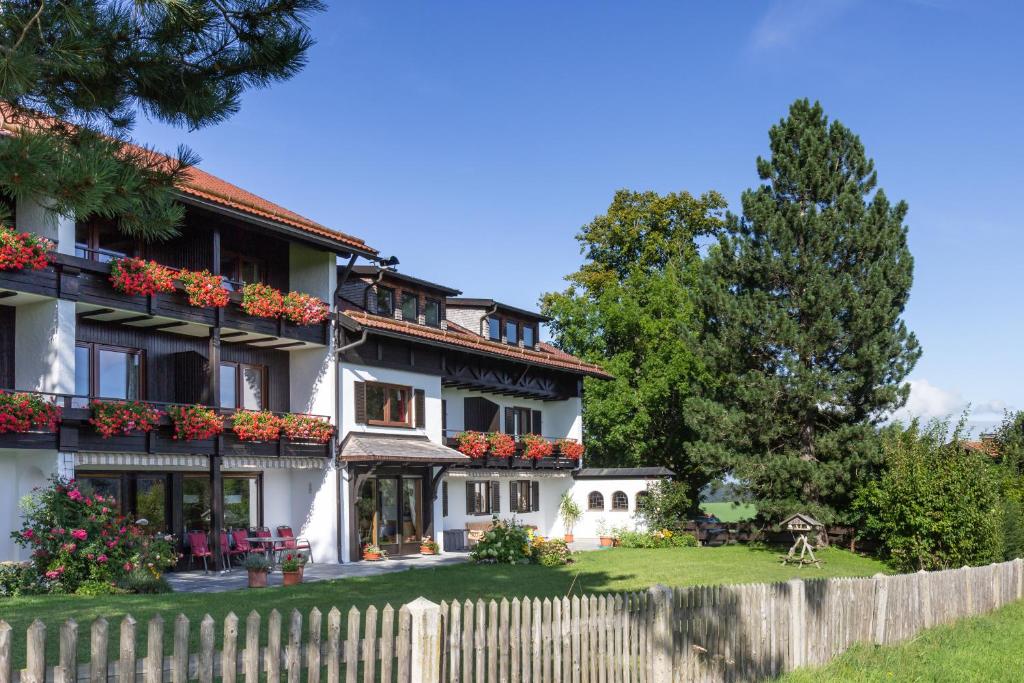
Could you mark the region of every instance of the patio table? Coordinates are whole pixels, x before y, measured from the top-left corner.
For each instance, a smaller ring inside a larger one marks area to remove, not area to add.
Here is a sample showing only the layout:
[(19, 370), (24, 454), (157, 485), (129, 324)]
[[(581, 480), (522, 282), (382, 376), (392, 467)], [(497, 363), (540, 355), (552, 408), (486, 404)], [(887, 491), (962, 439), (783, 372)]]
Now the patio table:
[[(289, 541), (293, 541), (293, 538), (283, 537), (278, 536), (276, 537), (247, 537), (246, 539), (255, 552), (262, 552), (266, 555), (268, 555), (271, 566), (275, 565), (275, 555), (286, 548)], [(264, 548), (264, 544), (271, 544), (271, 549)]]

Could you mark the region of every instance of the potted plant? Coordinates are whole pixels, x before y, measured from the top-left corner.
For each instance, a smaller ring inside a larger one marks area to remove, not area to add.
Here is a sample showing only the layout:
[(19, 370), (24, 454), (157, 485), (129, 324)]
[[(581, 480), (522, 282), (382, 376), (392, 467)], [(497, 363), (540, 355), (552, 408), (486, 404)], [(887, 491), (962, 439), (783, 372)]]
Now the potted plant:
[(250, 588), (263, 588), (267, 586), (267, 576), (271, 569), (269, 561), (264, 554), (257, 553), (252, 553), (246, 559), (244, 564), (248, 574), (248, 584)]
[(297, 553), (289, 553), (283, 559), (280, 564), (283, 578), (283, 583), (285, 586), (296, 585), (302, 582), (303, 574), (303, 556)]
[(574, 539), (573, 531), (576, 524), (582, 515), (582, 510), (573, 498), (570, 492), (566, 491), (562, 495), (559, 507), (559, 512), (565, 531), (564, 539), (566, 543), (572, 543)]
[(439, 545), (429, 536), (426, 536), (420, 539), (420, 553), (423, 555), (434, 555), (439, 553)]
[(605, 518), (601, 517), (598, 521), (597, 528), (601, 547), (612, 547), (614, 544), (614, 538), (611, 530)]
[(386, 559), (386, 552), (377, 545), (375, 544), (368, 544), (363, 546), (362, 555), (364, 560), (371, 561), (378, 561)]
[(522, 457), (527, 459), (538, 460), (549, 457), (554, 453), (554, 444), (541, 436), (533, 434), (526, 434), (521, 437), (521, 441), (523, 445), (523, 452)]

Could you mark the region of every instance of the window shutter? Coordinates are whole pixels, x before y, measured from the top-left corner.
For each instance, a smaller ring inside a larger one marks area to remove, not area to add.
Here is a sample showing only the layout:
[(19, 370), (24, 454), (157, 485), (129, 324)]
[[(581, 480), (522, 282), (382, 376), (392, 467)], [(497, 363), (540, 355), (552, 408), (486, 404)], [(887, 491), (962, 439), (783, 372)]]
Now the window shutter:
[(515, 434), (514, 423), (514, 409), (507, 406), (504, 410), (504, 419), (505, 423), (504, 428), (504, 433), (509, 434)]
[(474, 482), (470, 481), (465, 482), (466, 500), (466, 514), (469, 515), (477, 514), (478, 511), (475, 508), (475, 502), (474, 491), (475, 487)]
[(500, 481), (493, 481), (489, 483), (491, 488), (490, 512), (494, 514), (500, 514), (501, 510), (500, 501)]
[(354, 383), (355, 392), (355, 422), (358, 424), (367, 424), (366, 399), (366, 383), (358, 381)]
[(441, 418), (442, 428), (442, 437), (447, 436), (447, 401), (444, 399), (442, 399), (442, 414)]
[(425, 428), (425, 391), (421, 389), (416, 389), (414, 392), (414, 410), (415, 428)]
[(538, 435), (542, 435), (542, 410), (532, 410), (532, 433)]
[(531, 505), (531, 510), (535, 512), (539, 510), (539, 481), (532, 481), (531, 499), (530, 501)]
[(510, 511), (519, 511), (518, 506), (518, 482), (514, 481), (509, 481), (510, 499)]
[(447, 518), (448, 514), (448, 482), (443, 480), (442, 485), (442, 516)]
[(499, 431), (499, 406), (485, 398), (479, 397), (465, 397), (464, 402), (464, 430), (487, 432), (492, 431)]

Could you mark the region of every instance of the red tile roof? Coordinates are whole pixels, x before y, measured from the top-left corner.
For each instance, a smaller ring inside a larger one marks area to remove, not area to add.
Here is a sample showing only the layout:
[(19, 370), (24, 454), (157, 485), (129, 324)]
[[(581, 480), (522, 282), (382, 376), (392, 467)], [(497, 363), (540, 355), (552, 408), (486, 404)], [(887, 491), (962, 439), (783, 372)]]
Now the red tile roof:
[[(377, 254), (376, 250), (367, 246), (363, 240), (329, 228), (256, 195), (196, 167), (188, 169), (186, 179), (175, 188), (182, 193), (256, 217), (277, 222), (337, 243), (341, 247), (354, 249), (370, 254)], [(24, 128), (45, 128), (58, 125), (55, 119), (36, 114), (14, 111), (7, 103), (0, 102), (0, 114), (4, 115), (1, 119), (0, 134), (11, 134)], [(125, 142), (126, 147), (155, 154), (156, 158), (170, 161), (170, 157)]]
[(438, 342), (467, 349), (506, 357), (513, 360), (569, 371), (602, 379), (612, 379), (611, 375), (597, 365), (591, 364), (546, 344), (539, 344), (540, 350), (534, 350), (511, 346), (483, 339), (450, 322), (448, 331), (371, 314), (353, 305), (341, 312), (355, 322), (368, 328), (398, 333), (406, 336)]

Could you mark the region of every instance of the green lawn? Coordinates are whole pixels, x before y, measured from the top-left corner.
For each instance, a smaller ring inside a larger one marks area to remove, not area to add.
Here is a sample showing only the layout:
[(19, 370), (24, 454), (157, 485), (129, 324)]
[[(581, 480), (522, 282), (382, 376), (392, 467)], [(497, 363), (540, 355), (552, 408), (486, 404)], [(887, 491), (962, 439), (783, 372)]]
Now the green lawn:
[(753, 504), (745, 503), (721, 502), (709, 502), (701, 504), (701, 508), (705, 513), (715, 515), (723, 522), (732, 522), (745, 521), (754, 518), (757, 512), (756, 508)]
[(1024, 639), (1024, 603), (1016, 603), (989, 615), (965, 620), (953, 625), (930, 629), (912, 641), (898, 646), (880, 647), (862, 645), (856, 647), (828, 666), (820, 669), (799, 670), (780, 679), (785, 683), (864, 683), (880, 681), (954, 683), (985, 682), (1016, 682), (1024, 679), (1024, 650), (1020, 647)]
[(777, 561), (777, 551), (735, 545), (716, 548), (681, 548), (650, 550), (617, 548), (576, 554), (576, 563), (558, 569), (535, 566), (502, 566), (466, 564), (374, 576), (310, 583), (295, 587), (232, 591), (223, 593), (115, 596), (92, 598), (60, 596), (38, 596), (0, 600), (0, 617), (14, 626), (16, 659), (22, 661), (25, 629), (34, 618), (40, 618), (48, 625), (48, 653), (55, 656), (59, 622), (71, 616), (79, 623), (81, 652), (88, 652), (87, 624), (100, 615), (113, 622), (129, 612), (139, 623), (160, 612), (167, 623), (180, 611), (191, 619), (195, 639), (199, 621), (206, 612), (219, 622), (232, 610), (242, 619), (253, 608), (265, 615), (273, 608), (306, 612), (315, 606), (326, 613), (333, 605), (344, 611), (352, 606), (383, 605), (387, 602), (396, 607), (421, 595), (436, 601), (468, 598), (543, 597), (575, 594), (641, 590), (658, 583), (675, 586), (703, 584), (783, 581), (796, 576), (868, 576), (887, 569), (880, 562), (838, 549), (823, 550), (820, 556), (826, 561), (822, 569), (783, 567)]

